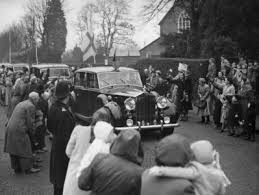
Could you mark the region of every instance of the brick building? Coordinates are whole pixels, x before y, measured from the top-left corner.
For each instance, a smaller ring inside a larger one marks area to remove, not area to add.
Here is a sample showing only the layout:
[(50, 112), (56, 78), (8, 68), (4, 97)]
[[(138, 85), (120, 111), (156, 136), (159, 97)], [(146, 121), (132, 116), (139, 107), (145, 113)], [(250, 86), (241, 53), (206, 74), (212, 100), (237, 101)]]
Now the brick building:
[[(166, 46), (162, 45), (163, 39), (163, 35), (173, 34), (177, 33), (181, 33), (181, 30), (186, 30), (190, 28), (190, 20), (188, 15), (181, 4), (183, 4), (182, 0), (176, 0), (173, 6), (172, 7), (165, 15), (161, 20), (158, 25), (160, 26), (160, 37), (150, 43), (144, 47), (139, 51), (140, 53), (140, 57), (143, 58), (151, 58), (160, 57), (161, 53), (165, 52), (165, 47)], [(183, 3), (188, 3), (189, 2), (185, 2)]]

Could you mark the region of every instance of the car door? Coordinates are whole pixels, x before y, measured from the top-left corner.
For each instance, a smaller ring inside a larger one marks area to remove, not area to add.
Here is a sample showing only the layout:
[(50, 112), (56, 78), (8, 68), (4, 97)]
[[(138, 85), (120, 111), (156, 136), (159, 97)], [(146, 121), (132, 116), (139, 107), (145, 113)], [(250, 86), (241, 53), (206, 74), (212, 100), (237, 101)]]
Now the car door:
[(88, 106), (87, 108), (88, 112), (93, 114), (99, 107), (97, 104), (97, 97), (100, 93), (99, 90), (97, 77), (96, 73), (88, 72), (86, 75), (86, 88), (88, 92), (86, 99)]
[(74, 77), (74, 87), (76, 99), (75, 108), (75, 113), (81, 115), (85, 116), (83, 117), (88, 117), (91, 115), (88, 111), (87, 104), (87, 100), (88, 92), (86, 88), (86, 73), (84, 72), (77, 72)]

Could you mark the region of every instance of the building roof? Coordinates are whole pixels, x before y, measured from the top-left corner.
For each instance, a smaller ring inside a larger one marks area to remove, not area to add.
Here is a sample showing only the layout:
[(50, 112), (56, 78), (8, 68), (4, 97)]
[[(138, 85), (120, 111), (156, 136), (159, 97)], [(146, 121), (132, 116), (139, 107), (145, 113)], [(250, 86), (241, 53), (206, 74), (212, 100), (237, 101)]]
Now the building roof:
[(25, 63), (19, 63), (11, 64), (7, 63), (9, 64), (3, 64), (7, 67), (29, 67), (29, 65)]
[[(116, 50), (116, 56), (121, 57), (131, 56), (132, 58), (132, 56), (137, 57), (135, 56), (140, 56), (139, 50), (137, 49), (120, 49)], [(109, 56), (109, 57), (113, 57), (114, 55), (115, 49), (111, 49)]]
[(43, 68), (41, 69), (48, 68), (55, 68), (53, 67), (58, 68), (68, 68), (69, 66), (65, 64), (53, 64), (55, 63), (51, 64), (46, 63), (47, 64), (45, 64), (32, 65), (32, 67)]
[(160, 21), (158, 24), (161, 25), (162, 22), (167, 18), (174, 8), (174, 4), (169, 10)]
[[(114, 67), (112, 66), (101, 66), (99, 67), (90, 67), (78, 69), (76, 72), (90, 72), (97, 73), (106, 72), (110, 72), (114, 71)], [(118, 71), (119, 70), (121, 72), (134, 71), (138, 71), (132, 68), (123, 67), (119, 67)]]
[(148, 47), (157, 41), (159, 41), (160, 37), (159, 37), (153, 41), (145, 46), (141, 49), (138, 51), (141, 51)]

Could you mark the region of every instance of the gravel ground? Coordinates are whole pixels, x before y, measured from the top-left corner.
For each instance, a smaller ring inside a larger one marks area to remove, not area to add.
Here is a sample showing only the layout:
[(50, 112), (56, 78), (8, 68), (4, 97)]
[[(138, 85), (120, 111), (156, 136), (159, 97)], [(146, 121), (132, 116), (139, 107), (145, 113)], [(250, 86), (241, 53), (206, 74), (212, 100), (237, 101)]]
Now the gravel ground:
[[(241, 139), (227, 136), (226, 133), (220, 134), (213, 129), (211, 125), (202, 125), (196, 122), (199, 120), (195, 113), (191, 113), (189, 121), (181, 123), (181, 126), (176, 129), (175, 132), (185, 135), (192, 140), (207, 139), (211, 141), (220, 153), (222, 166), (226, 174), (231, 180), (232, 184), (227, 191), (227, 195), (259, 195), (259, 151), (258, 142), (259, 138), (257, 134), (257, 142), (252, 143)], [(40, 173), (29, 175), (14, 175), (11, 169), (8, 154), (3, 153), (4, 135), (5, 128), (3, 127), (6, 120), (5, 115), (5, 108), (0, 107), (0, 195), (31, 195), (29, 194), (38, 195), (48, 195), (53, 193), (52, 186), (49, 182), (48, 174), (49, 152), (39, 155), (43, 161), (41, 171)], [(155, 132), (144, 133), (142, 137), (145, 157), (143, 165), (146, 168), (154, 165), (154, 149), (158, 141), (157, 137), (159, 134)], [(48, 146), (50, 149), (50, 143), (47, 137)]]

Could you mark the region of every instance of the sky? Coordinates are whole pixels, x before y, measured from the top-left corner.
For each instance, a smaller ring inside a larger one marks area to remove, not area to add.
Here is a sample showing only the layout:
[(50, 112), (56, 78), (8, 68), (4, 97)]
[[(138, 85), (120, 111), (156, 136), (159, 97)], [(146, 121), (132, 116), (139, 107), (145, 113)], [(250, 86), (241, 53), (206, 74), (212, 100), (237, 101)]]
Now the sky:
[[(133, 39), (138, 45), (141, 48), (156, 39), (159, 35), (159, 28), (158, 23), (161, 18), (161, 16), (156, 17), (153, 21), (148, 24), (144, 23), (143, 19), (140, 15), (141, 8), (144, 0), (132, 0), (131, 3), (132, 8), (131, 9), (131, 16), (133, 25), (135, 25), (136, 29)], [(28, 0), (0, 0), (0, 32), (6, 29), (13, 23), (19, 21), (25, 13), (25, 7)], [(72, 49), (76, 45), (80, 45), (77, 38), (77, 32), (76, 34), (75, 24), (77, 20), (77, 16), (83, 6), (88, 2), (94, 0), (65, 0), (65, 9), (64, 7), (67, 23), (67, 28), (68, 32), (67, 37), (67, 46), (66, 50)]]

